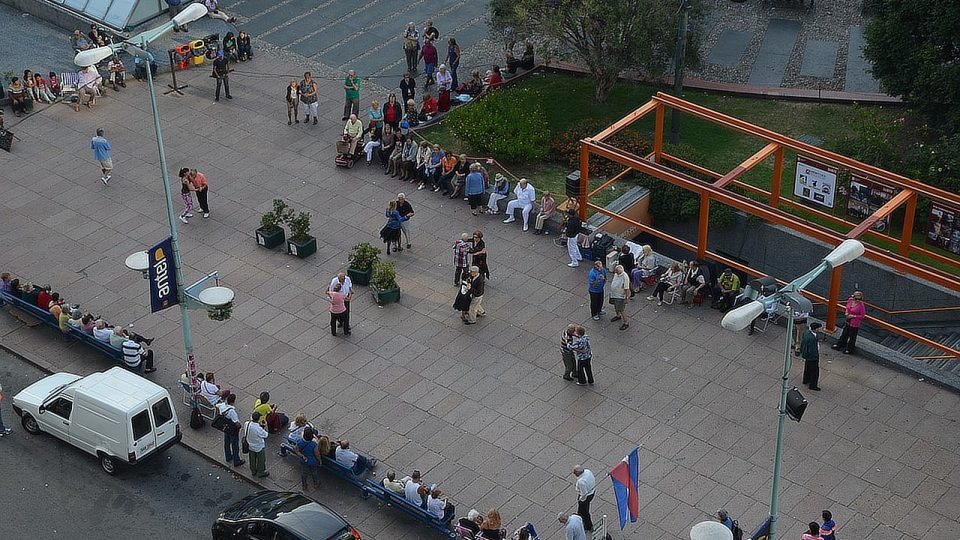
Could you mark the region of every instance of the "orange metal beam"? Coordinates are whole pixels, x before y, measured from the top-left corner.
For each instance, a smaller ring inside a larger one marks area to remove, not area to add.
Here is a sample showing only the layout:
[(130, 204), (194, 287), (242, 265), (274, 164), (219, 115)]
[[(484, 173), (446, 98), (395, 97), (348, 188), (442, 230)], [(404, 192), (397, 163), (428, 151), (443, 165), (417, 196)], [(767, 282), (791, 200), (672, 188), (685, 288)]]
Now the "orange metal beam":
[(773, 208), (779, 208), (780, 197), (782, 181), (782, 177), (784, 158), (784, 150), (782, 146), (779, 146), (775, 154), (774, 165), (769, 203)]
[(914, 227), (914, 223), (918, 196), (914, 193), (907, 202), (903, 223), (902, 234), (899, 249), (900, 256), (908, 256), (911, 250), (912, 244), (912, 235)]
[[(718, 179), (722, 177), (721, 174), (693, 163), (667, 153), (662, 153), (663, 160), (671, 162), (675, 164), (691, 170), (706, 177), (711, 178)], [(659, 159), (658, 162), (662, 162)]]
[(862, 235), (866, 230), (870, 230), (876, 222), (890, 214), (910, 199), (915, 197), (915, 193), (911, 190), (905, 189), (893, 197), (886, 203), (869, 216), (847, 233), (846, 238), (850, 238), (855, 239)]
[(655, 119), (654, 146), (654, 153), (658, 163), (662, 163), (663, 149), (663, 137), (665, 114), (665, 107), (661, 104), (657, 104)]
[(607, 208), (588, 203), (588, 207), (596, 212), (626, 223), (639, 230), (671, 243), (691, 252), (695, 252), (697, 247), (690, 243), (676, 238), (644, 224), (623, 216), (611, 211)]
[(774, 153), (779, 151), (782, 155), (782, 147), (777, 143), (770, 143), (745, 160), (739, 165), (712, 184), (717, 187), (723, 187), (737, 179), (743, 174)]
[[(651, 112), (658, 109), (662, 111), (663, 107), (656, 102), (651, 100), (635, 110), (609, 126), (592, 138), (599, 141), (604, 141), (611, 136), (639, 120)], [(658, 112), (661, 116), (662, 112)]]
[(580, 183), (578, 192), (579, 216), (582, 221), (586, 221), (586, 207), (588, 199), (587, 193), (589, 180), (589, 157), (590, 153), (589, 144), (589, 139), (581, 141), (580, 156)]
[[(831, 245), (838, 245), (845, 237), (822, 226), (804, 220), (777, 209), (773, 209), (742, 195), (715, 187), (711, 184), (671, 169), (660, 164), (648, 162), (633, 154), (618, 149), (606, 143), (589, 140), (583, 141), (581, 152), (594, 153), (622, 164), (630, 166), (644, 173), (698, 193), (708, 192), (712, 199), (779, 225), (784, 225), (796, 231)], [(910, 273), (920, 278), (953, 290), (960, 290), (960, 281), (954, 276), (942, 271), (924, 266), (872, 246), (866, 245), (867, 257), (899, 271)], [(581, 155), (581, 165), (585, 158)]]
[(708, 243), (708, 232), (710, 208), (710, 198), (707, 192), (700, 192), (700, 199), (699, 222), (698, 232), (697, 259), (704, 259)]
[(662, 92), (658, 92), (652, 99), (667, 106), (750, 135), (768, 142), (775, 142), (793, 150), (838, 166), (866, 173), (887, 183), (903, 188), (909, 188), (920, 194), (940, 202), (954, 206), (958, 205), (958, 196), (946, 191), (847, 157), (791, 138), (773, 131), (752, 124)]

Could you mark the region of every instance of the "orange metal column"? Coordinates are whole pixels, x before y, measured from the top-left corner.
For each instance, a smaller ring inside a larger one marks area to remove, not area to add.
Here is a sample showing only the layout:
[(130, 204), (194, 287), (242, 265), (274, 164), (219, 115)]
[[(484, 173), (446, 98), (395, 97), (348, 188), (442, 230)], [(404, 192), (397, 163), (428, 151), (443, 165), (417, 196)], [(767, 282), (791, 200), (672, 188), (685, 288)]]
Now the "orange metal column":
[(578, 196), (580, 220), (586, 221), (586, 216), (588, 195), (589, 167), (589, 156), (590, 154), (588, 145), (581, 144), (580, 153), (580, 183)]
[(697, 250), (697, 259), (704, 260), (706, 256), (708, 232), (708, 225), (710, 205), (710, 199), (708, 193), (704, 191), (701, 194)]
[(655, 113), (654, 151), (655, 161), (658, 163), (662, 163), (663, 144), (663, 133), (665, 113), (665, 107), (662, 103), (657, 105)]
[(775, 208), (779, 208), (779, 202), (781, 191), (782, 173), (783, 169), (784, 151), (782, 146), (775, 152), (771, 192), (769, 205)]
[(917, 202), (917, 194), (915, 193), (908, 199), (904, 217), (902, 235), (899, 247), (899, 254), (904, 257), (909, 257), (912, 239)]
[(828, 332), (834, 332), (836, 328), (836, 321), (840, 291), (842, 271), (842, 266), (833, 269), (831, 275), (831, 281), (827, 304), (826, 326), (825, 330)]

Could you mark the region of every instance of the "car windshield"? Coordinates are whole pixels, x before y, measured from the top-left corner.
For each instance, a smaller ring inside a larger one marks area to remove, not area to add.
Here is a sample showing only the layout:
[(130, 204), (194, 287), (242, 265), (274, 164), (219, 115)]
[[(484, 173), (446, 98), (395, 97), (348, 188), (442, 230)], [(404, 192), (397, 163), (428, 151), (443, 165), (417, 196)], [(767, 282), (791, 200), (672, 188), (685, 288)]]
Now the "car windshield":
[(275, 520), (277, 516), (294, 510), (304, 505), (312, 503), (311, 500), (301, 495), (293, 493), (288, 493), (284, 494), (271, 494), (271, 496), (257, 498), (251, 502), (243, 511), (243, 517), (250, 518), (263, 518), (271, 520)]

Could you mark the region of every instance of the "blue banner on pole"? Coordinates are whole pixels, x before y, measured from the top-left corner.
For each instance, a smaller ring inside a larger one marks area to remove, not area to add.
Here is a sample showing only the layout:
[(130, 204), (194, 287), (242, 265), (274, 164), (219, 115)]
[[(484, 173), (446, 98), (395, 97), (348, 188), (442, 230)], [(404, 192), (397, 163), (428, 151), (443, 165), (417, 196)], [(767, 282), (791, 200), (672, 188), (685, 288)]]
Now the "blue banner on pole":
[(172, 238), (168, 237), (148, 250), (150, 291), (151, 297), (151, 311), (156, 312), (170, 307), (179, 303), (178, 286), (174, 264), (172, 245)]

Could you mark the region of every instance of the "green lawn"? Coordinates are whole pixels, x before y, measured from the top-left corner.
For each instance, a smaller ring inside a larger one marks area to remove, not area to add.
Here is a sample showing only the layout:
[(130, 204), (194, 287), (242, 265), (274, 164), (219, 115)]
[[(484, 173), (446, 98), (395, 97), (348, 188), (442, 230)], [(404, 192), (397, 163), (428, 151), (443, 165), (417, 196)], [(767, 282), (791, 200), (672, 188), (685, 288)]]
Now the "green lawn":
[[(684, 96), (687, 100), (794, 138), (805, 134), (821, 140), (825, 149), (833, 149), (841, 139), (852, 134), (851, 128), (858, 116), (857, 108), (850, 105), (758, 99), (689, 91)], [(611, 123), (646, 103), (660, 88), (651, 85), (623, 82), (615, 87), (607, 103), (600, 105), (593, 103), (593, 85), (589, 78), (556, 73), (534, 75), (522, 83), (534, 88), (542, 95), (545, 108), (544, 127), (552, 133), (559, 133), (590, 119)], [(762, 142), (713, 123), (686, 116), (680, 122), (680, 144), (676, 147), (666, 144), (666, 151), (722, 174), (732, 169), (764, 146)], [(569, 167), (557, 162), (547, 161), (505, 164), (514, 175), (527, 177), (539, 189), (562, 194)], [(463, 152), (476, 156), (483, 154), (465, 146), (443, 123), (421, 132), (426, 138), (458, 153)], [(767, 190), (771, 189), (773, 162), (772, 157), (740, 177), (746, 183)], [(781, 190), (783, 196), (792, 199), (796, 154), (788, 151), (785, 156)], [(651, 114), (629, 128), (652, 140), (654, 120)], [(621, 184), (615, 191), (607, 191), (599, 197), (598, 204), (608, 202), (623, 192), (627, 186)], [(836, 230), (841, 229), (825, 220), (804, 212), (787, 210)], [(841, 200), (833, 209), (816, 208), (842, 218), (846, 217), (845, 203)], [(878, 112), (883, 116), (888, 115), (891, 122), (904, 113), (901, 108), (887, 107)], [(893, 248), (893, 243), (866, 237), (865, 240), (887, 249)], [(894, 222), (889, 232), (894, 240), (899, 238), (900, 225)], [(591, 176), (591, 189), (596, 188), (603, 179)], [(670, 116), (668, 112), (664, 133), (666, 139), (670, 129)], [(917, 234), (915, 245), (923, 245), (923, 237)], [(918, 257), (923, 262), (944, 268), (939, 264)]]

